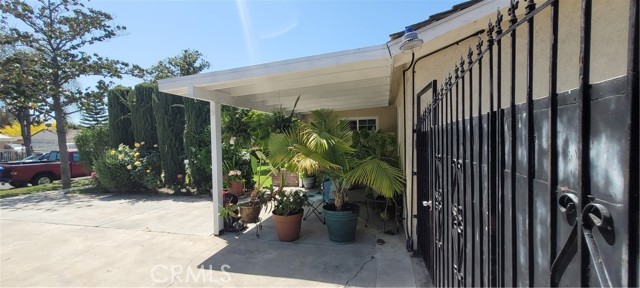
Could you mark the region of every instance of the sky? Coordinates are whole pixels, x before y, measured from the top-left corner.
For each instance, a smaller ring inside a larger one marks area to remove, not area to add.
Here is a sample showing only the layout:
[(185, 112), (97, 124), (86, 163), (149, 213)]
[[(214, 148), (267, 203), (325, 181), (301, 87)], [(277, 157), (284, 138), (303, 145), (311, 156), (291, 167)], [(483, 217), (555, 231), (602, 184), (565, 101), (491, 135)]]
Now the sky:
[[(128, 30), (119, 37), (83, 48), (88, 52), (96, 52), (102, 56), (124, 61), (147, 68), (168, 57), (179, 55), (183, 49), (192, 49), (200, 51), (211, 65), (210, 72), (314, 55), (383, 44), (387, 42), (390, 34), (403, 30), (405, 26), (426, 20), (431, 15), (448, 9), (464, 0), (344, 0), (306, 0), (302, 1), (284, 0), (258, 1), (240, 0), (91, 0), (86, 6), (109, 13), (115, 18), (113, 24), (126, 26)], [(112, 79), (117, 85), (133, 86), (143, 81), (131, 76), (123, 79)], [(94, 87), (99, 77), (86, 77), (79, 80), (80, 87)], [(81, 115), (75, 113), (70, 120), (77, 123)]]
[[(91, 0), (90, 7), (111, 13), (115, 18), (114, 23), (128, 27), (125, 34), (109, 41), (93, 45), (89, 50), (97, 52), (102, 55), (136, 64), (146, 68), (165, 58), (177, 55), (184, 49), (194, 49), (203, 53), (206, 60), (211, 63), (210, 72), (282, 60), (383, 44), (389, 40), (389, 34), (404, 30), (405, 26), (425, 20), (431, 15), (450, 8), (463, 0), (427, 0), (417, 1), (369, 0), (318, 0), (304, 1), (282, 0), (275, 1), (215, 0)], [(115, 81), (126, 86), (133, 86), (142, 80), (133, 78)], [(85, 79), (80, 82), (83, 87), (93, 86), (94, 79)]]

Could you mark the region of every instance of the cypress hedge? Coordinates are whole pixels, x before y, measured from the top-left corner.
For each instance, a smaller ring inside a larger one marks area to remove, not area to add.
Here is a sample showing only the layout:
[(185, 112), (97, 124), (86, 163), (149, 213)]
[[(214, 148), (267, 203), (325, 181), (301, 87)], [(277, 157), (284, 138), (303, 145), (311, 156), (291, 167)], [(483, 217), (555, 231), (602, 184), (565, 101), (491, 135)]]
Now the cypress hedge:
[(210, 125), (210, 107), (208, 102), (194, 99), (184, 98), (185, 117), (185, 127), (184, 134), (185, 150), (191, 177), (193, 184), (201, 192), (209, 191), (211, 187), (211, 169), (206, 168), (211, 166), (210, 150), (210, 137), (204, 133)]
[(124, 144), (130, 146), (134, 144), (134, 137), (132, 129), (131, 116), (131, 111), (128, 104), (129, 94), (131, 90), (129, 87), (117, 86), (110, 90), (108, 94), (109, 131), (110, 147), (116, 147), (120, 144)]
[(183, 101), (182, 97), (160, 92), (156, 89), (153, 98), (152, 104), (156, 122), (157, 136), (161, 165), (164, 175), (163, 183), (167, 186), (175, 186), (178, 174), (185, 175), (184, 158), (185, 160), (184, 141), (184, 130), (185, 118)]
[(135, 103), (133, 107), (132, 116), (132, 126), (134, 137), (136, 142), (140, 143), (144, 142), (146, 147), (153, 147), (153, 145), (158, 144), (156, 129), (156, 120), (153, 111), (153, 95), (156, 89), (156, 85), (149, 83), (142, 83), (135, 86), (134, 91)]

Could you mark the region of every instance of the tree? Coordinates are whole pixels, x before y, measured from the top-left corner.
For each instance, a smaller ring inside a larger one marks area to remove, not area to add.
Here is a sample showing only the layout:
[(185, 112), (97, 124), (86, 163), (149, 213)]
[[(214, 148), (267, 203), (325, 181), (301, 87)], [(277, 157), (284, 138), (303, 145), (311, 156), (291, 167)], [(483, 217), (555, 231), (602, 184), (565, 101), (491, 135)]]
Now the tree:
[[(42, 123), (47, 118), (43, 110), (39, 108), (37, 104), (42, 96), (43, 85), (40, 80), (44, 73), (39, 63), (42, 57), (39, 53), (10, 49), (3, 49), (5, 52), (0, 59), (0, 95), (6, 110), (19, 123), (20, 129), (27, 155), (31, 155), (32, 151), (31, 146), (31, 125)], [(1, 38), (6, 38), (6, 34), (2, 34)]]
[[(209, 124), (209, 104), (203, 101), (192, 99), (188, 99), (165, 93), (157, 93), (153, 102), (153, 109), (155, 113), (162, 166), (165, 173), (164, 185), (173, 185), (176, 179), (175, 175), (184, 173), (183, 158), (187, 157), (191, 174), (196, 186), (201, 186), (201, 183), (209, 183), (204, 178), (211, 178), (209, 173), (202, 171), (203, 165), (193, 165), (199, 159), (200, 151), (210, 145), (207, 141), (202, 140), (201, 134)], [(196, 50), (184, 49), (180, 55), (168, 58), (159, 62), (149, 69), (148, 73), (155, 80), (172, 77), (185, 76), (197, 74), (210, 67), (210, 63), (203, 59), (203, 54)]]
[(197, 74), (209, 68), (210, 68), (210, 63), (203, 59), (203, 54), (196, 50), (184, 49), (180, 55), (168, 58), (160, 61), (149, 69), (148, 68), (147, 75), (152, 78), (148, 80), (156, 81), (162, 79), (181, 76), (185, 76)]
[[(6, 106), (4, 108), (0, 109), (0, 127), (6, 126), (11, 124), (11, 120), (12, 120), (15, 118), (7, 111)], [(2, 104), (5, 105), (7, 104)]]
[(104, 104), (99, 101), (95, 101), (97, 102), (92, 102), (88, 103), (84, 110), (83, 116), (80, 120), (80, 124), (85, 127), (93, 127), (101, 125), (107, 122), (108, 118), (107, 111)]
[(160, 154), (161, 166), (164, 173), (164, 177), (163, 181), (166, 186), (172, 186), (176, 183), (177, 175), (185, 173), (184, 164), (185, 155), (184, 148), (184, 126), (185, 122), (183, 102), (181, 97), (157, 91), (154, 96), (153, 103), (153, 107), (156, 123), (158, 146)]
[(127, 87), (118, 86), (108, 91), (108, 104), (109, 118), (108, 125), (110, 144), (111, 147), (118, 147), (118, 145), (123, 144), (130, 146), (134, 144), (134, 135), (132, 129), (130, 104), (129, 104), (131, 89)]
[(139, 70), (124, 62), (85, 52), (90, 45), (117, 37), (126, 28), (122, 26), (115, 26), (110, 23), (114, 18), (108, 13), (86, 7), (81, 0), (40, 0), (27, 2), (22, 0), (0, 0), (0, 10), (2, 14), (2, 25), (8, 28), (8, 20), (13, 20), (21, 24), (9, 28), (3, 44), (22, 46), (41, 54), (42, 58), (38, 61), (44, 74), (40, 80), (44, 85), (41, 102), (46, 106), (47, 111), (52, 113), (57, 124), (57, 132), (61, 161), (61, 176), (64, 189), (70, 188), (70, 170), (66, 139), (66, 122), (68, 114), (64, 108), (76, 103), (95, 100), (80, 91), (67, 85), (81, 76), (93, 75), (120, 78), (122, 73), (133, 73)]
[(152, 103), (153, 97), (155, 93), (155, 85), (151, 83), (143, 83), (136, 85), (133, 91), (135, 99), (132, 112), (131, 110), (131, 122), (135, 141), (139, 143), (144, 142), (147, 147), (152, 147), (159, 142), (157, 142), (157, 137), (156, 126)]
[[(22, 132), (22, 129), (19, 123), (15, 122), (10, 123), (10, 124), (0, 128), (0, 133), (8, 136), (15, 137), (20, 136)], [(30, 128), (31, 134), (35, 134), (43, 130), (52, 129), (56, 129), (56, 122), (52, 123), (46, 123), (32, 124)]]
[(247, 123), (252, 111), (248, 110), (226, 105), (221, 107), (221, 135), (224, 142), (228, 143), (233, 142), (233, 144), (241, 148), (250, 148), (251, 142), (251, 135), (250, 130), (251, 126)]
[(93, 167), (94, 161), (104, 156), (105, 152), (110, 148), (109, 143), (109, 133), (107, 125), (98, 125), (90, 128), (81, 130), (76, 136), (74, 140), (79, 152), (82, 156), (80, 161), (87, 167)]

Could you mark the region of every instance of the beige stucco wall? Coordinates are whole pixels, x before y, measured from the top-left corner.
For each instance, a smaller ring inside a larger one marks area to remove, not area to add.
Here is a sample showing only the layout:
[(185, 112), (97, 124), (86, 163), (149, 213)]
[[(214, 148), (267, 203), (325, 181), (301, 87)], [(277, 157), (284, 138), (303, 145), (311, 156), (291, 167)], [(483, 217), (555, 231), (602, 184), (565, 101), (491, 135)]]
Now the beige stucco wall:
[(396, 114), (397, 114), (395, 106), (385, 106), (387, 107), (372, 108), (353, 110), (340, 111), (336, 112), (342, 117), (347, 118), (366, 118), (370, 117), (378, 119), (378, 128), (386, 132), (397, 133), (397, 121)]
[[(395, 64), (392, 85), (392, 96), (397, 107), (399, 149), (403, 159), (413, 159), (411, 130), (414, 125), (412, 99), (413, 95), (433, 80), (437, 80), (440, 87), (449, 73), (453, 73), (455, 64), (459, 64), (462, 56), (466, 63), (468, 50), (471, 46), (476, 60), (475, 47), (478, 42), (478, 37), (472, 37), (456, 44), (457, 41), (487, 27), (489, 19), (497, 19), (494, 14), (482, 16), (478, 14), (478, 20), (473, 24), (466, 27), (458, 27), (441, 37), (425, 44), (416, 54), (416, 59), (453, 43), (453, 45), (416, 62), (415, 73), (407, 72), (404, 83), (397, 75), (402, 73), (402, 69), (407, 67), (411, 58), (406, 55), (398, 55), (394, 57)], [(629, 5), (629, 1), (603, 1), (593, 1), (591, 74), (590, 83), (596, 83), (626, 74)], [(580, 37), (580, 0), (560, 1), (559, 28), (558, 79), (558, 93), (576, 88), (578, 84)], [(535, 99), (549, 96), (550, 10), (546, 9), (535, 17), (534, 28), (534, 78), (533, 93)], [(528, 38), (526, 24), (517, 30), (517, 54), (516, 103), (524, 103), (526, 98), (526, 55)], [(503, 50), (502, 59), (503, 74), (510, 72), (510, 35), (502, 39)], [(408, 197), (415, 215), (418, 203), (411, 194), (411, 189), (417, 191), (411, 173), (406, 173), (407, 177)], [(512, 80), (503, 76), (502, 81), (503, 108), (509, 105), (509, 90)], [(489, 85), (485, 79), (482, 91), (483, 113), (489, 110)], [(473, 114), (477, 116), (478, 68), (474, 68), (473, 90), (475, 95), (473, 102), (474, 110)], [(483, 77), (489, 77), (489, 59), (486, 55), (483, 65)], [(505, 6), (502, 10), (504, 17), (503, 30), (508, 29), (508, 17)], [(414, 167), (411, 160), (402, 162), (406, 171), (413, 171)], [(423, 105), (431, 102), (430, 96), (425, 96), (422, 100)], [(486, 48), (486, 34), (482, 32), (481, 37)], [(415, 93), (412, 90), (412, 80), (415, 80)], [(405, 123), (403, 111), (405, 108), (407, 112)], [(412, 227), (415, 234), (416, 224), (414, 220)], [(405, 133), (408, 141), (402, 143)], [(520, 6), (519, 13), (523, 13), (524, 9)]]
[[(590, 82), (595, 83), (626, 74), (629, 1), (594, 1), (593, 6), (591, 74)], [(578, 87), (578, 76), (580, 40), (580, 1), (571, 0), (569, 1), (560, 1), (558, 73), (558, 92), (566, 91)], [(466, 61), (469, 46), (473, 48), (475, 60), (478, 38), (474, 37), (416, 62), (416, 92), (431, 81), (437, 80), (439, 85), (443, 83), (449, 73), (453, 73), (455, 64), (459, 63), (462, 55)], [(548, 96), (550, 41), (550, 10), (546, 9), (535, 17), (534, 28), (534, 99)], [(516, 104), (525, 102), (527, 55), (528, 36), (526, 24), (517, 29), (516, 64), (517, 71), (516, 82)], [(510, 71), (511, 37), (507, 36), (502, 39), (503, 52), (502, 57), (503, 74)], [(509, 105), (508, 91), (511, 85), (511, 79), (504, 76), (501, 82), (503, 94), (502, 106)], [(484, 112), (489, 109), (488, 93), (489, 89), (485, 79), (482, 92)], [(480, 18), (476, 23), (478, 29), (485, 28), (490, 19), (496, 19), (495, 15)], [(489, 59), (487, 55), (483, 62), (483, 77), (489, 77)], [(478, 71), (475, 67), (473, 88), (477, 93), (478, 85)], [(508, 16), (504, 10), (504, 21), (502, 26), (505, 31), (508, 27)], [(481, 35), (486, 49), (487, 42), (485, 32)], [(473, 104), (477, 107), (477, 96)], [(499, 64), (494, 59), (495, 67)], [(519, 12), (524, 11), (521, 6)]]
[[(390, 105), (390, 106), (375, 108), (371, 108), (352, 110), (336, 111), (340, 117), (347, 119), (350, 118), (378, 118), (378, 128), (386, 132), (397, 134), (397, 129), (398, 125), (397, 118), (397, 110), (395, 105)], [(301, 117), (304, 121), (309, 122), (311, 118), (311, 114), (305, 114)]]

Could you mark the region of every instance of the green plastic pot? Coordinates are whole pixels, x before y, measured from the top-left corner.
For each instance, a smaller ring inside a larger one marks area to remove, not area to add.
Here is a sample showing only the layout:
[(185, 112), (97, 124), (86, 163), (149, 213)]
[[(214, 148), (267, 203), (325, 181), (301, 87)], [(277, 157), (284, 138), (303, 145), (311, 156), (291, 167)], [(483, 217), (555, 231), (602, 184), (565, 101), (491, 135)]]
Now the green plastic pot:
[(355, 237), (359, 212), (359, 206), (351, 203), (344, 203), (342, 211), (335, 211), (335, 204), (327, 204), (323, 206), (324, 211), (322, 212), (325, 218), (326, 225), (328, 229), (329, 235), (331, 241), (340, 244), (347, 244), (354, 241)]

